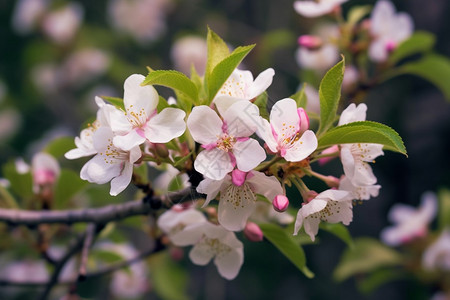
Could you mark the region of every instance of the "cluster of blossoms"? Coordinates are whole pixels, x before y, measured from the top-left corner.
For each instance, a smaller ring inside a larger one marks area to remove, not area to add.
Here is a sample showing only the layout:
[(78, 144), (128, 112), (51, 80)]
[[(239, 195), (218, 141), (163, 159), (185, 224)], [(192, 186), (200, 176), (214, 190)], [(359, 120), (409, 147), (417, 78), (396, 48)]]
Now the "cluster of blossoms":
[(327, 21), (318, 24), (311, 34), (303, 35), (298, 38), (299, 47), (296, 53), (297, 62), (301, 68), (315, 70), (322, 73), (335, 64), (339, 59), (340, 53), (346, 53), (346, 57), (349, 64), (346, 70), (344, 88), (354, 86), (361, 78), (360, 74), (365, 72), (360, 62), (368, 59), (374, 63), (382, 66), (387, 62), (390, 55), (399, 45), (413, 34), (414, 25), (411, 17), (405, 13), (397, 13), (393, 4), (386, 0), (380, 0), (375, 4), (370, 17), (361, 21), (365, 14), (359, 14), (357, 20), (354, 16), (346, 22), (342, 22), (340, 5), (348, 0), (321, 0), (319, 1), (296, 1), (293, 6), (297, 13), (306, 18), (315, 18), (327, 15), (333, 16), (338, 22)]
[[(196, 188), (199, 193), (207, 195), (202, 207), (208, 218), (195, 205), (176, 206), (161, 215), (157, 224), (175, 246), (194, 245), (189, 256), (195, 264), (205, 265), (213, 258), (222, 276), (230, 280), (236, 276), (243, 262), (243, 245), (235, 236), (235, 232), (244, 231), (246, 237), (253, 241), (262, 240), (263, 234), (257, 223), (274, 221), (280, 224), (289, 224), (295, 219), (286, 211), (289, 205), (286, 186), (295, 185), (304, 199), (296, 217), (294, 234), (298, 234), (301, 226), (314, 242), (320, 221), (348, 224), (352, 221), (352, 200), (365, 200), (378, 195), (379, 186), (369, 164), (382, 153), (382, 145), (372, 144), (350, 144), (336, 145), (327, 149), (319, 149), (316, 134), (311, 129), (308, 114), (294, 99), (288, 98), (277, 101), (271, 109), (269, 119), (260, 116), (260, 109), (252, 102), (270, 86), (274, 75), (274, 69), (267, 69), (254, 79), (250, 71), (235, 69), (217, 93), (210, 105), (194, 106), (187, 117), (183, 110), (173, 107), (167, 107), (158, 112), (158, 101), (163, 101), (151, 85), (142, 85), (145, 76), (135, 74), (126, 79), (124, 86), (123, 109), (110, 104), (97, 97), (96, 102), (99, 108), (96, 120), (75, 139), (76, 148), (66, 153), (66, 157), (70, 159), (94, 155), (81, 169), (81, 178), (99, 184), (111, 181), (110, 195), (117, 195), (130, 184), (133, 173), (133, 166), (149, 161), (174, 165), (174, 157), (183, 154), (182, 150), (167, 150), (163, 144), (172, 140), (179, 145), (173, 149), (189, 149), (189, 140), (196, 142), (198, 151), (194, 156), (193, 168), (204, 177)], [(327, 160), (340, 155), (345, 175), (340, 179), (311, 171), (310, 162)], [(338, 125), (366, 120), (366, 104), (352, 105), (342, 112)], [(308, 189), (302, 179), (305, 175), (318, 177), (332, 188), (319, 193)], [(210, 203), (214, 200), (218, 200), (217, 210)], [(184, 173), (188, 170), (178, 166), (178, 170)]]

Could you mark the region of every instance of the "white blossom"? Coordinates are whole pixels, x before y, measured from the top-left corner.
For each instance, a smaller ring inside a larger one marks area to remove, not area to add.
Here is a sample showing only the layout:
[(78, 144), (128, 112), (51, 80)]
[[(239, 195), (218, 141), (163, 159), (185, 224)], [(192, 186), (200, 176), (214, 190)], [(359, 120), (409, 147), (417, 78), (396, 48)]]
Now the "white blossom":
[(437, 270), (439, 269), (445, 271), (450, 271), (450, 229), (448, 228), (442, 232), (437, 240), (425, 250), (422, 259), (422, 264), (425, 269), (430, 270)]
[(206, 40), (203, 38), (195, 36), (186, 36), (177, 40), (172, 47), (171, 52), (171, 57), (176, 69), (186, 74), (191, 74), (191, 66), (193, 66), (198, 74), (201, 76), (203, 75), (205, 70), (207, 57), (207, 47)]
[(394, 5), (389, 1), (383, 0), (379, 0), (376, 4), (372, 12), (370, 30), (373, 37), (369, 50), (369, 57), (376, 62), (381, 62), (386, 60), (390, 52), (394, 50), (399, 44), (412, 35), (414, 25), (411, 17), (405, 13), (396, 13)]
[(393, 246), (397, 246), (401, 244), (406, 243), (418, 237), (426, 235), (428, 228), (428, 226), (432, 221), (436, 215), (437, 211), (437, 200), (436, 195), (430, 192), (428, 192), (423, 194), (420, 207), (416, 209), (411, 206), (403, 204), (395, 204), (391, 209), (387, 218), (395, 225), (385, 228), (381, 233), (381, 238), (384, 243)]
[(83, 18), (84, 13), (83, 8), (79, 3), (71, 2), (65, 6), (54, 11), (50, 12), (45, 15), (41, 25), (44, 32), (48, 37), (56, 43), (60, 44), (64, 44), (72, 40), (78, 30), (79, 27)]
[(332, 12), (334, 8), (348, 1), (349, 0), (312, 0), (314, 1), (309, 0), (305, 1), (294, 1), (294, 8), (296, 12), (305, 17), (312, 18), (321, 16)]
[(313, 242), (315, 240), (315, 236), (318, 232), (319, 224), (322, 221), (333, 223), (341, 222), (345, 225), (349, 225), (353, 218), (352, 203), (349, 192), (345, 191), (329, 189), (319, 194), (309, 202), (303, 205), (298, 212), (295, 224), (294, 235), (297, 235), (299, 230), (303, 226), (306, 232), (310, 237)]

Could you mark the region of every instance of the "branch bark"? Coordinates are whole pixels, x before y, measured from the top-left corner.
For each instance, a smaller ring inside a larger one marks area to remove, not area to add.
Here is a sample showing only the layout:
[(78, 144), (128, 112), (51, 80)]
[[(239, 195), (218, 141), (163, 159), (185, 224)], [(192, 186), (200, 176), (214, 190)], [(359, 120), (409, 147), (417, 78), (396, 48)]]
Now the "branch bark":
[[(31, 211), (12, 209), (0, 209), (0, 222), (5, 222), (11, 225), (23, 225), (34, 226), (40, 224), (60, 223), (64, 224), (83, 223), (105, 224), (111, 221), (117, 221), (132, 216), (148, 214), (152, 209), (149, 201), (137, 200), (120, 204), (110, 205), (98, 208), (52, 211)], [(190, 187), (179, 191), (173, 192), (160, 196), (153, 196), (152, 201), (160, 201), (164, 207), (168, 208), (175, 204), (197, 199), (203, 197)]]

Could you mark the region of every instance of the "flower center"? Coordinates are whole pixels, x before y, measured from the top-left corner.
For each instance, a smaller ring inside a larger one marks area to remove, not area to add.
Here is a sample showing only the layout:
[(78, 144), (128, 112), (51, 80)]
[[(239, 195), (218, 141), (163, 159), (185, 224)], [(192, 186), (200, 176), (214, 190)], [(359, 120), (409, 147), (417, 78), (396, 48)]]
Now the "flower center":
[(214, 238), (210, 238), (205, 236), (202, 241), (201, 243), (205, 246), (207, 246), (207, 252), (208, 252), (219, 257), (224, 255), (225, 254), (226, 254), (232, 250), (231, 247), (225, 244), (221, 243), (219, 239)]
[(138, 111), (133, 110), (133, 105), (130, 105), (126, 110), (125, 114), (127, 117), (128, 121), (132, 124), (134, 128), (141, 127), (148, 121), (148, 117), (146, 112), (144, 108), (142, 108)]
[(116, 161), (125, 161), (129, 160), (129, 152), (121, 150), (113, 145), (112, 139), (108, 139), (108, 143), (109, 143), (104, 151), (99, 153), (107, 164), (113, 164), (118, 162)]
[(226, 133), (224, 133), (221, 137), (217, 137), (219, 138), (217, 142), (217, 148), (218, 148), (226, 152), (228, 152), (232, 150), (234, 145), (236, 141), (236, 138), (233, 136)]
[(226, 194), (220, 197), (220, 201), (226, 201), (232, 204), (234, 209), (239, 209), (243, 208), (250, 203), (256, 201), (256, 196), (247, 183), (240, 186), (236, 186), (233, 184), (226, 189)]

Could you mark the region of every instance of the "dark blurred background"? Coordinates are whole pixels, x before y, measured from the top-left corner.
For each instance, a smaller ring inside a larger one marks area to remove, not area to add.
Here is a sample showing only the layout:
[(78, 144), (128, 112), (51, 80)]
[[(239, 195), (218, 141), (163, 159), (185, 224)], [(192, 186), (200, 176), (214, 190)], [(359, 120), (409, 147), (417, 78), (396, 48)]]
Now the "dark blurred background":
[[(94, 95), (123, 96), (123, 80), (133, 73), (146, 74), (146, 65), (156, 69), (170, 69), (175, 67), (170, 54), (173, 43), (179, 38), (186, 35), (205, 37), (208, 25), (233, 47), (257, 43), (256, 47), (244, 61), (244, 66), (256, 75), (268, 67), (275, 68), (274, 82), (267, 91), (272, 102), (293, 95), (301, 81), (299, 68), (294, 57), (297, 37), (310, 31), (316, 20), (303, 18), (294, 12), (292, 0), (245, 0), (223, 1), (192, 0), (186, 1), (156, 0), (151, 14), (134, 15), (128, 12), (127, 18), (142, 18), (142, 24), (132, 25), (138, 28), (153, 26), (154, 32), (148, 36), (136, 36), (118, 25), (111, 8), (113, 1), (50, 1), (50, 7), (57, 7), (76, 2), (82, 12), (79, 25), (72, 37), (57, 39), (39, 26), (26, 30), (13, 24), (13, 15), (20, 1), (0, 0), (0, 164), (19, 156), (28, 158), (42, 147), (43, 143), (57, 136), (76, 136), (87, 120), (95, 117)], [(450, 186), (450, 104), (434, 86), (419, 78), (404, 75), (393, 79), (374, 88), (367, 96), (368, 120), (378, 121), (393, 127), (402, 137), (408, 151), (408, 158), (388, 151), (372, 166), (382, 188), (378, 197), (354, 208), (354, 220), (348, 228), (354, 237), (367, 236), (378, 237), (381, 229), (387, 225), (387, 212), (394, 203), (418, 204), (422, 193)], [(426, 299), (433, 290), (410, 281), (397, 282), (383, 286), (371, 295), (360, 295), (352, 279), (340, 284), (333, 282), (331, 274), (346, 246), (334, 236), (320, 232), (320, 245), (305, 246), (309, 268), (317, 275), (314, 279), (307, 279), (268, 243), (245, 243), (245, 263), (239, 275), (234, 281), (228, 282), (220, 278), (213, 265), (203, 268), (187, 263), (191, 272), (190, 294), (196, 299)], [(409, 13), (415, 21), (415, 30), (424, 30), (434, 33), (437, 38), (435, 52), (450, 56), (450, 2), (446, 0), (393, 1), (398, 10)], [(79, 59), (70, 65), (70, 57), (84, 49), (95, 49), (86, 60)], [(372, 4), (376, 1), (352, 1), (342, 5), (345, 13), (351, 5)], [(341, 168), (339, 162), (333, 162), (324, 169), (324, 173)], [(167, 90), (161, 89), (163, 96), (171, 95)]]

